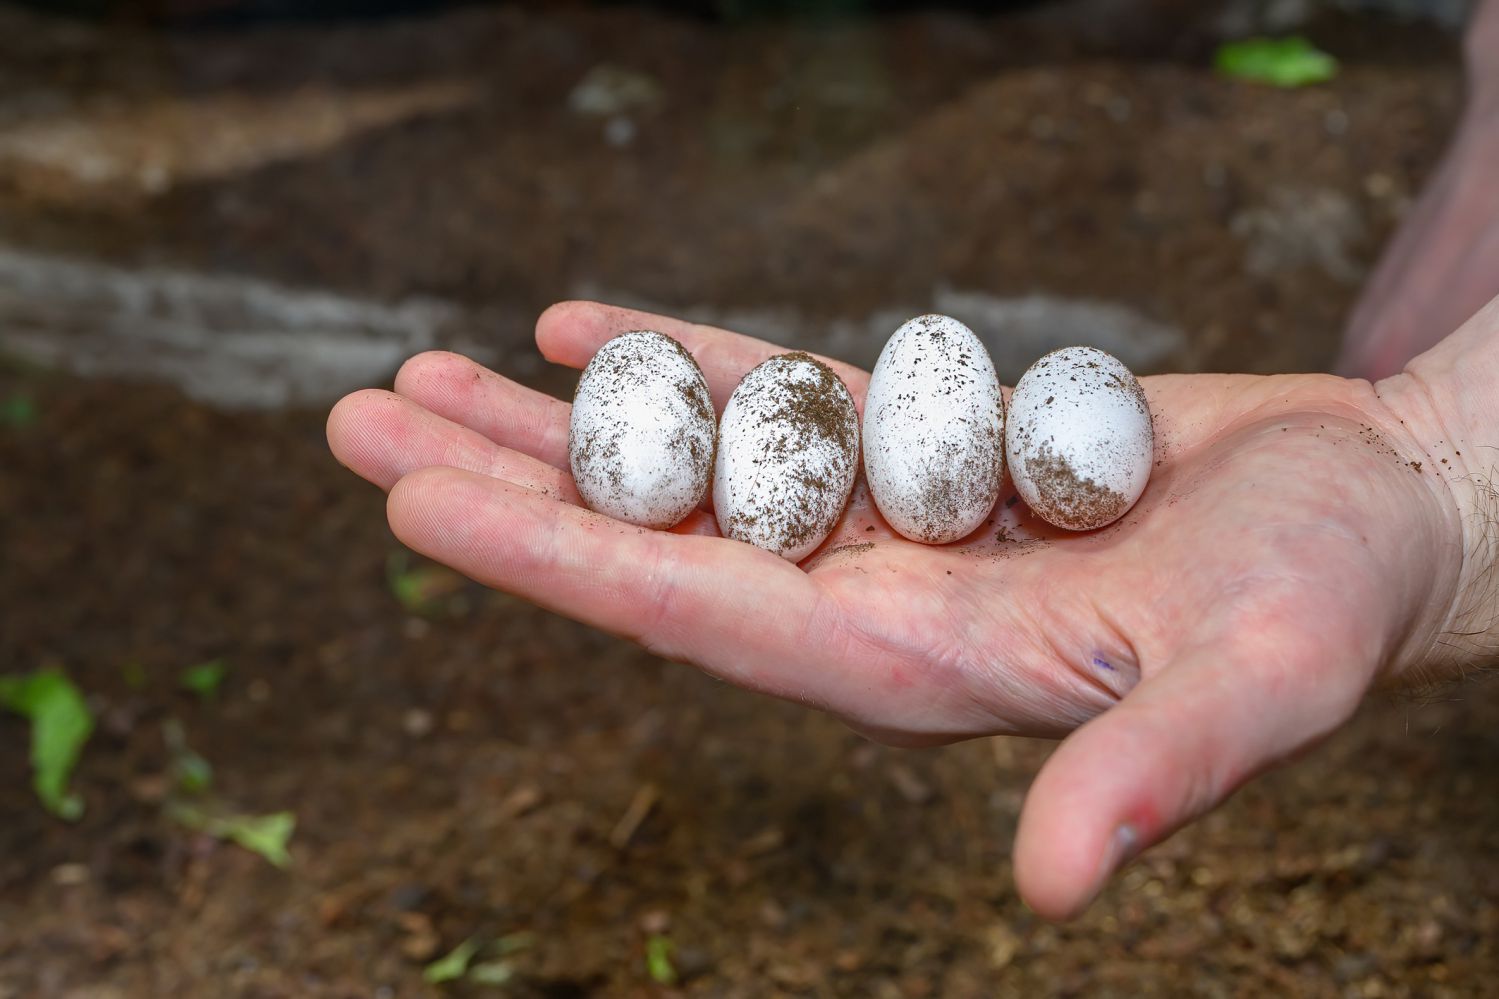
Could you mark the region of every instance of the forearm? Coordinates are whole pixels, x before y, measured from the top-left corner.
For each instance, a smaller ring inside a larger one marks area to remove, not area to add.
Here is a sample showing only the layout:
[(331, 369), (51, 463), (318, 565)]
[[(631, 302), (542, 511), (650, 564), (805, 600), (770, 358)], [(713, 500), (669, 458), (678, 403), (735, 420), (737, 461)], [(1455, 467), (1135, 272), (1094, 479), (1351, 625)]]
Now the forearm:
[(1499, 0), (1480, 0), (1467, 31), (1465, 46), (1471, 104), (1491, 109), (1499, 107)]
[(1425, 191), (1385, 252), (1349, 322), (1336, 370), (1357, 377), (1380, 378), (1400, 370), (1408, 361), (1453, 331), (1484, 303), (1499, 292), (1499, 274), (1492, 264), (1499, 252), (1499, 188), (1493, 183), (1494, 164), (1499, 162), (1499, 0), (1483, 0), (1474, 12), (1465, 40), (1467, 81), (1465, 108), (1445, 157), (1427, 182)]
[(1469, 58), (1482, 65), (1485, 61), (1481, 58), (1485, 44), (1491, 48), (1499, 41), (1499, 0), (1479, 0), (1470, 21), (1467, 36)]
[[(1434, 672), (1451, 675), (1499, 664), (1499, 299), (1494, 300), (1458, 331), (1412, 361), (1401, 374), (1376, 383), (1376, 392), (1397, 417), (1410, 442), (1426, 456), (1421, 472), (1432, 477), (1434, 487), (1441, 491), (1453, 521), (1453, 543), (1462, 547), (1454, 600), (1441, 634), (1428, 660)], [(1499, 7), (1493, 0), (1485, 6), (1491, 11)]]

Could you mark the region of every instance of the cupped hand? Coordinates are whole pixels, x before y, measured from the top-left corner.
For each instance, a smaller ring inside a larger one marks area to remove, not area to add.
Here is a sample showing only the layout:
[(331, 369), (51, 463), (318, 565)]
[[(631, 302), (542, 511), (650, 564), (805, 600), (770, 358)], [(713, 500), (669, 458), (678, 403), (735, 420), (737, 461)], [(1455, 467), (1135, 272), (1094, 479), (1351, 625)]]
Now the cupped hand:
[[(997, 733), (1066, 737), (1029, 793), (1015, 849), (1019, 889), (1038, 913), (1060, 919), (1081, 910), (1120, 863), (1220, 802), (1248, 777), (1314, 742), (1348, 718), (1371, 685), (1408, 674), (1430, 660), (1453, 602), (1461, 544), (1450, 498), (1370, 384), (1324, 376), (1166, 376), (1143, 379), (1157, 424), (1156, 467), (1143, 499), (1118, 524), (1075, 536), (1038, 523), (1007, 487), (988, 524), (960, 543), (935, 548), (906, 541), (888, 529), (861, 483), (829, 540), (799, 566), (719, 535), (706, 509), (668, 533), (639, 529), (582, 509), (567, 469), (568, 406), (452, 354), (428, 352), (402, 367), (392, 392), (365, 389), (340, 401), (329, 418), (328, 439), (341, 462), (388, 491), (390, 526), (404, 543), (479, 580), (745, 687), (816, 706), (882, 742), (917, 746)], [(678, 338), (700, 361), (719, 411), (744, 372), (781, 348), (713, 328), (596, 304), (566, 302), (538, 322), (537, 341), (547, 359), (579, 369), (616, 332), (649, 327)], [(862, 407), (867, 374), (831, 361)]]

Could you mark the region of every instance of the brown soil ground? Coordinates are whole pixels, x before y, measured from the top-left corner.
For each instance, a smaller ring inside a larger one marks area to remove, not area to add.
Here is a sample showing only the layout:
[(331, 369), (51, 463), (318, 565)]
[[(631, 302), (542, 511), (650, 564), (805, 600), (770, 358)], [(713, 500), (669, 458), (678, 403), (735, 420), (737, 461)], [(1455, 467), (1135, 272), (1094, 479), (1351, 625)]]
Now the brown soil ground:
[[(646, 940), (667, 936), (685, 995), (1467, 995), (1499, 992), (1499, 701), (1477, 683), (1427, 702), (1379, 701), (1310, 758), (1255, 783), (1225, 808), (1136, 862), (1077, 924), (1043, 925), (1015, 897), (1008, 857), (1023, 794), (1049, 745), (997, 739), (915, 754), (872, 747), (824, 717), (747, 695), (434, 569), (426, 608), (403, 608), (386, 577), (399, 548), (384, 527), (381, 497), (332, 463), (322, 438), (322, 411), (223, 414), (161, 387), (74, 379), (14, 366), (0, 369), (0, 398), (31, 398), (38, 418), (0, 431), (0, 669), (64, 665), (101, 718), (74, 781), (88, 808), (76, 825), (49, 818), (29, 793), (24, 726), (0, 719), (0, 996), (398, 996), (426, 994), (423, 965), (467, 939), (512, 941), (507, 986), (444, 985), (452, 995), (653, 995)], [(423, 292), (535, 310), (584, 277), (663, 300), (850, 310), (947, 279), (1000, 292), (1043, 290), (1124, 300), (1190, 333), (1178, 366), (1269, 370), (1325, 364), (1363, 269), (1432, 164), (1459, 100), (1450, 40), (1382, 22), (1336, 22), (1321, 29), (1350, 65), (1332, 87), (1286, 93), (1223, 82), (1185, 55), (1172, 62), (1060, 40), (1034, 24), (908, 15), (825, 32), (774, 23), (727, 29), (654, 14), (565, 8), (556, 14), (462, 10), (408, 25), (279, 28), (242, 35), (128, 36), (58, 63), (52, 43), (6, 33), (0, 64), (17, 87), (271, 91), (321, 79), (357, 86), (435, 73), (489, 80), (481, 104), (378, 131), (321, 155), (113, 202), (50, 197), (55, 178), (0, 176), (8, 239), (128, 263), (169, 262), (383, 295)], [(297, 814), (288, 871), (170, 819), (168, 719), (215, 768), (213, 799), (235, 810)], [(662, 78), (674, 99), (641, 123), (640, 149), (625, 158), (600, 146), (598, 127), (551, 111), (586, 67), (622, 45)], [(1350, 243), (1304, 258), (1247, 264), (1243, 209), (1281, 204), (1283, 220), (1331, 199), (1359, 221)], [(885, 86), (874, 106), (831, 103), (800, 115), (760, 107), (766, 80), (815, 72), (841, 50), (840, 80), (875, 52)], [(181, 668), (222, 656), (231, 673), (211, 701), (178, 689)]]

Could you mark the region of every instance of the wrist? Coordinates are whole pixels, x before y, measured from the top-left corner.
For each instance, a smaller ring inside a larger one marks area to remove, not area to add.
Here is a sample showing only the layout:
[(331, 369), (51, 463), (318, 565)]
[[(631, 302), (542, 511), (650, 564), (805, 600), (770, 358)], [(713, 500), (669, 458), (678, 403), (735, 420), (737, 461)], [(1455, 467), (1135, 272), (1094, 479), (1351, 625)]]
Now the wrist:
[(1411, 362), (1402, 373), (1376, 383), (1375, 392), (1397, 420), (1401, 432), (1411, 447), (1423, 456), (1421, 472), (1437, 493), (1453, 548), (1449, 555), (1450, 596), (1441, 601), (1441, 623), (1433, 623), (1423, 649), (1412, 649), (1412, 666), (1428, 678), (1461, 675), (1499, 662), (1499, 487), (1499, 392), (1499, 302), (1498, 298), (1457, 332)]

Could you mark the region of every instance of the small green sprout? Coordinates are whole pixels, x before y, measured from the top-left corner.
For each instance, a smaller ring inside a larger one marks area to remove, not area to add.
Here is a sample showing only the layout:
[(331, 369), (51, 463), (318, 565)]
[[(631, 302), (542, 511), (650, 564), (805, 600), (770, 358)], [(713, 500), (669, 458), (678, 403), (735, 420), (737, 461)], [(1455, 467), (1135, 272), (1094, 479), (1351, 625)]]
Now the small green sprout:
[(189, 794), (197, 794), (207, 790), (212, 782), (212, 768), (208, 761), (187, 744), (184, 731), (180, 722), (174, 718), (163, 723), (163, 736), (171, 755), (172, 767), (177, 788)]
[(442, 566), (433, 564), (411, 565), (410, 555), (403, 550), (391, 554), (386, 563), (387, 584), (392, 593), (409, 614), (426, 615), (434, 612), (440, 600), (457, 592), (465, 584), (462, 576)]
[(462, 978), (468, 970), (470, 963), (481, 947), (478, 937), (470, 937), (461, 943), (446, 955), (427, 965), (423, 973), (424, 980), (431, 984), (440, 984)]
[(466, 980), (482, 986), (499, 986), (507, 984), (513, 978), (515, 973), (514, 968), (503, 960), (477, 963), (467, 970)]
[(190, 749), (186, 750), (174, 760), (178, 786), (185, 792), (194, 794), (206, 791), (212, 783), (212, 768), (205, 758)]
[[(446, 955), (430, 963), (424, 970), (424, 979), (431, 984), (439, 984), (460, 979), (482, 986), (500, 986), (512, 981), (516, 970), (504, 959), (509, 955), (534, 946), (535, 934), (523, 931), (501, 937), (487, 944), (478, 936), (469, 937)], [(491, 959), (475, 963), (475, 958), (482, 955)]]
[(499, 938), (488, 950), (498, 956), (504, 956), (531, 948), (535, 943), (537, 938), (534, 933), (526, 931), (519, 931)]
[(71, 822), (81, 817), (84, 807), (82, 798), (68, 790), (69, 777), (94, 726), (93, 716), (79, 691), (60, 670), (48, 668), (27, 675), (0, 677), (0, 704), (28, 719), (31, 725), (31, 758), (34, 790), (45, 807), (56, 815)]
[(288, 811), (259, 815), (211, 815), (201, 809), (187, 805), (178, 805), (172, 811), (173, 816), (185, 825), (219, 839), (232, 842), (261, 856), (277, 867), (284, 868), (290, 866), (291, 860), (287, 845), (296, 825), (295, 815)]
[(208, 829), (210, 833), (220, 838), (228, 839), (247, 849), (260, 855), (277, 867), (286, 868), (291, 861), (287, 845), (295, 828), (296, 818), (289, 810), (257, 816), (241, 815), (228, 817), (220, 820)]
[(670, 938), (664, 935), (656, 934), (646, 940), (646, 965), (649, 976), (656, 983), (665, 986), (674, 985), (678, 979), (677, 972), (671, 960), (674, 945)]
[(128, 688), (134, 691), (142, 690), (146, 685), (149, 679), (145, 668), (137, 661), (132, 660), (121, 667), (121, 677)]
[(0, 401), (0, 425), (15, 428), (22, 428), (32, 425), (37, 420), (37, 410), (34, 400), (26, 394), (16, 393)]
[(1222, 75), (1286, 88), (1295, 88), (1329, 81), (1338, 74), (1339, 64), (1335, 57), (1317, 48), (1305, 37), (1296, 36), (1281, 39), (1257, 38), (1223, 44), (1216, 53), (1215, 67)]
[(186, 668), (180, 673), (179, 682), (181, 687), (196, 694), (205, 700), (210, 700), (215, 697), (228, 672), (228, 664), (222, 659), (215, 659)]

